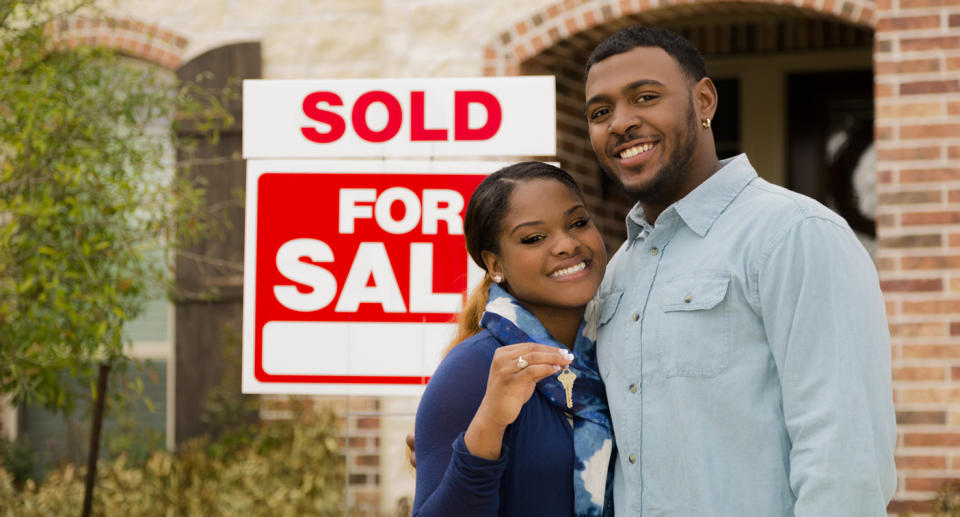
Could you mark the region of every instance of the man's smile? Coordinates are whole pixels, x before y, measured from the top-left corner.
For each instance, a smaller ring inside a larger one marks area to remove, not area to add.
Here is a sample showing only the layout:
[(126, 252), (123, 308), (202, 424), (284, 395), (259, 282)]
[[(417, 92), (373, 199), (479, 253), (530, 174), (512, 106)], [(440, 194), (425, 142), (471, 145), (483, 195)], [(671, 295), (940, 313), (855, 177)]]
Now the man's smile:
[(648, 151), (654, 147), (655, 143), (644, 143), (636, 145), (624, 150), (619, 153), (620, 157), (624, 159), (629, 158)]
[(638, 165), (647, 160), (659, 146), (661, 142), (658, 140), (649, 140), (639, 141), (635, 140), (630, 142), (616, 146), (611, 153), (620, 166), (629, 167)]

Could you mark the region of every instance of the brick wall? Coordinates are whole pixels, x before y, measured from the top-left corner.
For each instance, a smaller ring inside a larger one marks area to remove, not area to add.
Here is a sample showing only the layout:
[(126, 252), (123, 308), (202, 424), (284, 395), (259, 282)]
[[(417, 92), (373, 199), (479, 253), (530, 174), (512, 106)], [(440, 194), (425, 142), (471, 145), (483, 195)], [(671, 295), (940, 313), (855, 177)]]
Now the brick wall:
[[(674, 24), (710, 53), (739, 53), (752, 46), (770, 51), (773, 46), (817, 44), (809, 24), (826, 24), (833, 28), (821, 32), (835, 44), (860, 37), (843, 27), (875, 30), (877, 178), (878, 188), (878, 265), (887, 299), (893, 341), (894, 387), (901, 433), (898, 454), (900, 487), (891, 510), (928, 510), (939, 484), (960, 475), (960, 212), (960, 0), (772, 0), (725, 3), (690, 0), (526, 0), (520, 9), (511, 0), (336, 0), (320, 3), (280, 0), (269, 5), (251, 0), (191, 0), (169, 5), (151, 0), (121, 0), (114, 11), (127, 35), (110, 41), (125, 52), (170, 67), (217, 46), (236, 41), (262, 41), (265, 78), (505, 75), (554, 72), (558, 83), (559, 158), (582, 182), (608, 236), (619, 230), (624, 206), (607, 200), (609, 185), (604, 184), (587, 145), (580, 109), (583, 89), (578, 65), (597, 41), (617, 28), (635, 23)], [(355, 481), (376, 482), (371, 435), (363, 435), (374, 423), (359, 418), (351, 424), (359, 463), (351, 466)], [(75, 26), (80, 37), (97, 37), (101, 26)], [(158, 27), (174, 27), (182, 35), (164, 36)], [(769, 25), (770, 18), (789, 18), (785, 26)], [(723, 18), (726, 24), (688, 22)], [(328, 27), (351, 27), (357, 30), (324, 30)], [(135, 19), (150, 21), (138, 26)]]
[(931, 500), (946, 480), (960, 481), (960, 2), (953, 0), (878, 0), (875, 38), (877, 175), (879, 203), (878, 232), (878, 266), (886, 298), (893, 342), (894, 392), (900, 433), (897, 454), (899, 488), (891, 511), (931, 511)]

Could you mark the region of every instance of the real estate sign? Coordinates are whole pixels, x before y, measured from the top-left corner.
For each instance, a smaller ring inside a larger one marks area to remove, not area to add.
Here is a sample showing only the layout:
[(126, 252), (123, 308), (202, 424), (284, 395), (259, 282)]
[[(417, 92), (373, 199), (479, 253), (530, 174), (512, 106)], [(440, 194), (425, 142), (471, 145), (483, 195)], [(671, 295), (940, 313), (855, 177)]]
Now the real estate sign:
[(247, 159), (243, 342), (243, 392), (382, 395), (420, 393), (450, 340), (467, 289), (483, 275), (465, 251), (462, 220), (471, 194), (484, 176), (506, 164), (500, 161), (409, 160), (395, 158), (425, 153), (427, 158), (466, 149), (472, 155), (554, 154), (553, 78), (535, 78), (306, 81), (248, 81), (244, 83), (244, 149)]

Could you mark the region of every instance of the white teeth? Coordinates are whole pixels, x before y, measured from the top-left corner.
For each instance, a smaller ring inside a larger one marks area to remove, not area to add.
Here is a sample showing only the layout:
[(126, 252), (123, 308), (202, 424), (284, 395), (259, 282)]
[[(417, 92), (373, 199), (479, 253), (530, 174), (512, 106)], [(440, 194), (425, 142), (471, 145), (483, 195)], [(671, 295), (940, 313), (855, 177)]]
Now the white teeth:
[(620, 152), (620, 157), (624, 159), (632, 157), (644, 152), (648, 151), (654, 147), (654, 143), (645, 143), (632, 147)]
[(580, 271), (586, 268), (586, 262), (582, 262), (578, 264), (555, 272), (550, 275), (550, 277), (555, 278), (572, 274)]

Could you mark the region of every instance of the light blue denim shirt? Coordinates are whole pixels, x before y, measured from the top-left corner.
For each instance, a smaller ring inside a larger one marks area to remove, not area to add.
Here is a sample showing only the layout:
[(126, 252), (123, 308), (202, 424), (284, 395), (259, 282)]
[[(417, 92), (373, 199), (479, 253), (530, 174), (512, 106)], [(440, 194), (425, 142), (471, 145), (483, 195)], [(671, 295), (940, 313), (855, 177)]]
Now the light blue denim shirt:
[(612, 413), (618, 452), (613, 503), (618, 516), (726, 516), (749, 517), (804, 516), (882, 516), (897, 484), (893, 455), (896, 433), (891, 384), (889, 333), (875, 266), (844, 220), (817, 202), (760, 179), (744, 154), (723, 162), (723, 168), (681, 200), (668, 207), (651, 227), (638, 204), (627, 217), (628, 239), (612, 259), (599, 292), (598, 358)]

